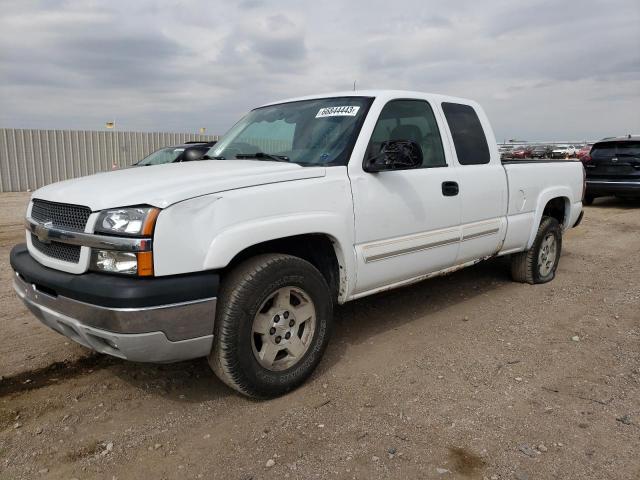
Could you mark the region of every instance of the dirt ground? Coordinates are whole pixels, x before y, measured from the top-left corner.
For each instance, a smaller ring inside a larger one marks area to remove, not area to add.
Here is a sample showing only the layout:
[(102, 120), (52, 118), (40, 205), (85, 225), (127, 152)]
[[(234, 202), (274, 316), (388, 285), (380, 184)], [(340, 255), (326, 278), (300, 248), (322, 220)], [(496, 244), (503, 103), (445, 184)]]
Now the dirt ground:
[(640, 471), (640, 205), (604, 198), (587, 208), (583, 224), (566, 235), (558, 275), (550, 284), (533, 286), (511, 283), (505, 261), (498, 259), (443, 277), (350, 303), (338, 309), (333, 338), (319, 369), (305, 385), (285, 397), (270, 401), (252, 401), (233, 393), (214, 377), (204, 360), (162, 366), (130, 363), (91, 353), (37, 323), (12, 292), (8, 252), (24, 235), (21, 220), (27, 199), (25, 194), (0, 195), (0, 289), (2, 333), (0, 341), (0, 479), (44, 478), (67, 479), (315, 479), (639, 479)]

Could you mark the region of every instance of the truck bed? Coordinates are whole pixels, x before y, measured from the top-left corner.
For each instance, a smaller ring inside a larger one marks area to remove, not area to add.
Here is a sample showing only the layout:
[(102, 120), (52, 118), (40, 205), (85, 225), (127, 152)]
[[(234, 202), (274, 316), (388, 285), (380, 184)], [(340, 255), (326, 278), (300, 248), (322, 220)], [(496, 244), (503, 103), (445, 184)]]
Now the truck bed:
[(501, 254), (511, 252), (523, 246), (530, 247), (536, 231), (531, 229), (531, 225), (540, 225), (544, 205), (553, 198), (560, 198), (562, 203), (556, 207), (561, 210), (564, 217), (563, 228), (569, 228), (576, 222), (582, 208), (581, 201), (581, 195), (583, 191), (584, 170), (581, 162), (577, 160), (555, 159), (547, 160), (522, 160), (502, 162), (507, 178), (508, 202), (506, 215), (508, 224), (507, 233)]

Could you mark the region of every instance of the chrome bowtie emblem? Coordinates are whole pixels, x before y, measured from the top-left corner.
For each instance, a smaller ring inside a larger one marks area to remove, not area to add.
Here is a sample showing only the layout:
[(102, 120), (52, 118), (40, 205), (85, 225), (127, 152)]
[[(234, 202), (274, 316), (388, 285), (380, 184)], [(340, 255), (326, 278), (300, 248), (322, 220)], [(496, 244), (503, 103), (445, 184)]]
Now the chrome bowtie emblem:
[(48, 221), (37, 227), (35, 233), (39, 241), (46, 244), (50, 243), (48, 230), (53, 227), (53, 221)]

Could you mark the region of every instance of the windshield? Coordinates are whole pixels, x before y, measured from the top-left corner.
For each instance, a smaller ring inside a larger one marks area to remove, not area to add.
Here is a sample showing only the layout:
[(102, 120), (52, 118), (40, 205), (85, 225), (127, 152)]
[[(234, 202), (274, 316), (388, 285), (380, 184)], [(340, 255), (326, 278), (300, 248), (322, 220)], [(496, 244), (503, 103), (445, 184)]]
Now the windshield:
[(154, 152), (134, 165), (140, 166), (151, 165), (156, 165), (175, 162), (174, 161), (184, 152), (185, 148), (164, 148)]
[(235, 125), (207, 154), (210, 158), (224, 160), (240, 158), (254, 158), (273, 161), (287, 161), (305, 166), (316, 165), (346, 165), (352, 149), (371, 102), (373, 98), (361, 97), (340, 97), (299, 101), (268, 106), (253, 110)]

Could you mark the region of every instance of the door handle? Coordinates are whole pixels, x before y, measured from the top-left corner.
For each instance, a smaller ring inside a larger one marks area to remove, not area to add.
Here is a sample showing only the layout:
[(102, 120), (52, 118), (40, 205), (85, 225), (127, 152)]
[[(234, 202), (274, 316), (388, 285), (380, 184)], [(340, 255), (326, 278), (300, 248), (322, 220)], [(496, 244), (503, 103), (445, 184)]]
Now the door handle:
[(454, 196), (458, 195), (459, 191), (459, 186), (457, 182), (451, 181), (446, 181), (442, 183), (442, 194), (445, 196)]

